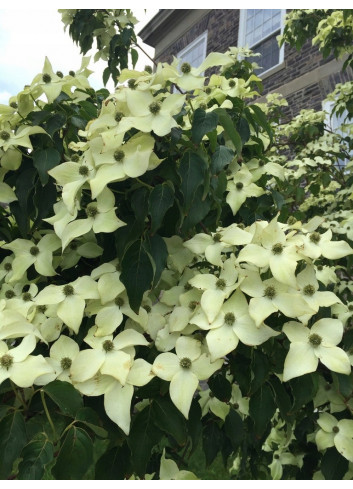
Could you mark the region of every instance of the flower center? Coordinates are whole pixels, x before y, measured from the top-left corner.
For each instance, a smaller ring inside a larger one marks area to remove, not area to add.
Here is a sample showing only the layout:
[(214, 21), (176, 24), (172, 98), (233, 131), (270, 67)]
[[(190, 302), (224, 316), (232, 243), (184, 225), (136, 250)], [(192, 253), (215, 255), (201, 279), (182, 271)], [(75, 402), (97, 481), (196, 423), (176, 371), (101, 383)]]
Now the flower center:
[(244, 185), (242, 182), (237, 182), (236, 185), (235, 184), (237, 190), (239, 190), (243, 189)]
[(235, 315), (233, 313), (229, 312), (225, 314), (224, 320), (227, 325), (232, 326), (234, 324), (235, 320)]
[(92, 218), (93, 218), (98, 214), (98, 210), (96, 206), (92, 205), (94, 206), (87, 207), (86, 211), (87, 217)]
[(75, 72), (72, 70), (70, 70), (69, 73), (70, 76), (75, 77)]
[(213, 236), (213, 241), (216, 242), (220, 242), (222, 235), (219, 233), (215, 233)]
[(303, 288), (303, 293), (305, 294), (303, 295), (310, 296), (314, 295), (315, 291), (315, 287), (313, 285), (309, 284)]
[(323, 270), (323, 266), (322, 265), (318, 265), (317, 268), (318, 271), (322, 271)]
[(216, 288), (221, 289), (219, 290), (224, 290), (225, 286), (226, 288), (226, 283), (224, 279), (218, 279), (216, 282)]
[(72, 362), (71, 358), (67, 357), (63, 357), (61, 360), (61, 368), (64, 370), (66, 370), (70, 368), (72, 364)]
[(313, 347), (317, 347), (321, 344), (322, 340), (321, 336), (317, 335), (319, 334), (314, 333), (309, 336), (309, 341)]
[(125, 153), (121, 150), (116, 150), (114, 153), (114, 157), (115, 161), (119, 162), (123, 160), (125, 156)]
[(151, 66), (149, 65), (145, 65), (144, 70), (145, 71), (150, 74), (152, 74), (153, 71)]
[(349, 312), (350, 311), (353, 311), (353, 304), (350, 304), (348, 307)]
[(43, 74), (42, 78), (43, 82), (48, 83), (52, 82), (51, 81), (51, 76), (49, 74), (45, 73), (46, 74)]
[(74, 153), (71, 157), (71, 161), (76, 162), (78, 162), (80, 158), (79, 155), (75, 154)]
[(190, 368), (192, 364), (191, 360), (187, 357), (185, 357), (180, 360), (180, 366), (184, 369), (190, 369)]
[(210, 87), (208, 87), (205, 89), (205, 93), (208, 95), (211, 94), (212, 90)]
[(80, 166), (79, 170), (79, 174), (82, 176), (88, 176), (89, 172), (89, 168), (85, 165), (81, 165), (83, 166)]
[(5, 296), (7, 299), (11, 299), (15, 296), (15, 292), (12, 290), (10, 289), (5, 292)]
[(40, 251), (38, 247), (36, 246), (32, 246), (34, 247), (31, 247), (29, 251), (31, 252), (29, 253), (33, 256), (37, 256), (38, 255)]
[(150, 313), (151, 311), (151, 307), (148, 305), (144, 305), (143, 308), (147, 311), (145, 312)]
[(191, 301), (188, 305), (188, 306), (191, 311), (194, 311), (196, 308), (198, 304), (198, 302), (196, 301)]
[(40, 313), (44, 314), (46, 312), (47, 308), (47, 306), (45, 305), (40, 305), (38, 306), (37, 307), (37, 311)]
[(27, 302), (32, 300), (32, 295), (28, 292), (26, 292), (22, 294), (22, 297), (23, 301)]
[(185, 74), (186, 74), (190, 73), (191, 69), (191, 65), (189, 63), (185, 62), (181, 65), (181, 72)]
[(149, 106), (149, 109), (152, 114), (155, 115), (159, 113), (161, 109), (161, 107), (160, 103), (155, 101), (156, 102), (152, 102)]
[(4, 264), (4, 270), (8, 272), (12, 270), (12, 264), (8, 262)]
[(72, 285), (67, 284), (67, 285), (64, 286), (63, 291), (64, 295), (67, 297), (73, 295), (74, 295), (74, 289)]
[(283, 251), (283, 245), (281, 243), (277, 243), (272, 246), (272, 252), (274, 255), (278, 255), (282, 253)]
[(13, 362), (13, 356), (9, 355), (10, 354), (6, 354), (1, 357), (0, 362), (1, 367), (6, 368), (7, 370), (12, 366)]
[(332, 429), (332, 432), (336, 434), (339, 432), (339, 427), (338, 426), (334, 426)]
[(191, 284), (190, 283), (186, 283), (184, 286), (184, 290), (187, 291), (191, 290), (193, 288)]
[(264, 296), (270, 299), (273, 299), (276, 295), (276, 291), (274, 286), (267, 286), (264, 292)]
[(9, 104), (12, 108), (17, 109), (18, 108), (18, 104), (16, 102), (12, 102)]
[(122, 307), (124, 304), (124, 299), (121, 297), (116, 297), (114, 301), (115, 303), (115, 305), (119, 306), (117, 307)]
[(236, 84), (234, 80), (229, 80), (229, 84), (228, 82), (230, 88), (233, 88), (235, 85)]
[(59, 78), (63, 78), (64, 75), (63, 74), (61, 71), (57, 71), (56, 74)]
[(128, 87), (131, 89), (135, 89), (136, 87), (136, 79), (132, 79), (134, 78), (128, 80)]
[(105, 352), (109, 352), (113, 350), (114, 349), (114, 345), (112, 341), (110, 340), (105, 340), (102, 345)]
[(7, 141), (10, 137), (10, 133), (6, 131), (1, 131), (0, 134), (0, 138), (5, 141)]
[(120, 122), (124, 116), (125, 115), (121, 112), (117, 112), (115, 116), (115, 120), (116, 122)]
[(320, 241), (321, 237), (320, 233), (316, 232), (315, 232), (310, 235), (310, 241), (314, 243), (315, 244), (316, 244)]

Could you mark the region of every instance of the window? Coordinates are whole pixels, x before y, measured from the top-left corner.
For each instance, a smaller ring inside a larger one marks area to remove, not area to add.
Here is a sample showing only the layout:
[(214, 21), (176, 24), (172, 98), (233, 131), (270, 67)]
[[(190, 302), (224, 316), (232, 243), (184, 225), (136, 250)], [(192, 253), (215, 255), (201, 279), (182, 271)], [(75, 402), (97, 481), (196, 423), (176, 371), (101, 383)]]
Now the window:
[[(336, 113), (334, 114), (332, 113), (335, 102), (326, 100), (322, 102), (322, 108), (326, 113), (325, 124), (329, 130), (343, 137), (349, 135), (345, 133), (340, 125), (350, 121), (345, 121), (348, 114), (347, 109), (339, 117)], [(338, 159), (336, 166), (339, 168), (346, 165), (350, 160), (348, 158), (344, 159)], [(353, 151), (350, 151), (351, 159), (353, 156)]]
[(248, 9), (246, 10), (240, 10), (240, 20), (238, 46), (244, 47), (247, 46), (255, 52), (261, 54), (261, 57), (250, 58), (250, 61), (255, 61), (262, 67), (255, 72), (262, 74), (283, 62), (284, 56), (284, 46), (280, 49), (276, 38), (281, 32), (284, 23), (285, 9)]
[(187, 46), (177, 54), (177, 58), (181, 59), (183, 63), (184, 62), (188, 62), (192, 67), (197, 67), (203, 62), (206, 57), (207, 47), (207, 31), (206, 31)]

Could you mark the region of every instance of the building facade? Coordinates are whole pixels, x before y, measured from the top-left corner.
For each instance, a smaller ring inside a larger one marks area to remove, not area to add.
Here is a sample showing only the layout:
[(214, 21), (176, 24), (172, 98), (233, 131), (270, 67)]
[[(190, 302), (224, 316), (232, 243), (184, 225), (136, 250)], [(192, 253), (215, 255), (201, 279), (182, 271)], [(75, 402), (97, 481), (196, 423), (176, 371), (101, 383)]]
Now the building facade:
[(260, 52), (263, 56), (254, 59), (262, 67), (258, 73), (263, 80), (264, 90), (263, 95), (272, 92), (280, 92), (288, 101), (288, 116), (293, 117), (303, 108), (319, 110), (323, 110), (323, 101), (339, 82), (345, 82), (353, 79), (352, 70), (341, 71), (343, 63), (332, 58), (323, 59), (317, 48), (308, 41), (299, 52), (287, 45), (279, 49), (276, 38), (283, 29), (286, 9), (198, 9), (190, 10), (176, 9), (174, 10), (160, 10), (139, 34), (144, 42), (155, 47), (155, 61), (172, 62), (173, 56), (180, 58), (197, 67), (210, 52), (224, 52), (231, 46), (247, 46), (255, 52)]

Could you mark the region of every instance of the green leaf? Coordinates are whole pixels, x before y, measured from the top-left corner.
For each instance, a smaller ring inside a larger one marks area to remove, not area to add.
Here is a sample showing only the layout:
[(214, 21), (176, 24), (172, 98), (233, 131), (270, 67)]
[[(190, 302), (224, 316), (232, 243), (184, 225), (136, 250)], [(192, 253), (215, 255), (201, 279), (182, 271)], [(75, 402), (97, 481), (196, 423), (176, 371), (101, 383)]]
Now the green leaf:
[(128, 440), (128, 443), (131, 450), (133, 466), (138, 476), (145, 476), (147, 465), (150, 458), (153, 447), (162, 439), (162, 433), (156, 426), (154, 422), (155, 417), (151, 406), (148, 406), (140, 412), (139, 411), (133, 420), (130, 433)]
[(105, 87), (109, 79), (110, 75), (110, 71), (109, 67), (106, 67), (103, 72), (102, 79), (103, 77), (103, 83)]
[(204, 427), (203, 434), (203, 448), (205, 455), (206, 461), (206, 465), (209, 466), (216, 457), (218, 453), (221, 449), (223, 445), (225, 435), (219, 427), (216, 421), (212, 420)]
[(131, 453), (126, 443), (125, 443), (120, 447), (115, 447), (107, 451), (98, 461), (95, 468), (95, 476), (97, 480), (123, 480), (128, 474), (132, 472), (129, 466)]
[(186, 424), (186, 420), (180, 412), (168, 398), (159, 397), (152, 403), (152, 416), (157, 427), (164, 432), (172, 436), (177, 442), (181, 446), (185, 445), (187, 439)]
[(149, 255), (153, 266), (154, 271), (153, 282), (152, 287), (155, 287), (158, 283), (160, 279), (162, 273), (166, 266), (168, 255), (168, 251), (165, 242), (161, 236), (155, 234), (154, 236), (148, 237), (145, 244), (145, 248)]
[(55, 113), (55, 114), (48, 118), (44, 124), (44, 128), (48, 134), (52, 137), (53, 137), (54, 133), (61, 129), (66, 123), (66, 115), (62, 113)]
[(244, 435), (244, 431), (243, 422), (240, 416), (233, 407), (231, 408), (226, 418), (225, 419), (224, 428), (226, 435), (230, 440), (233, 448), (235, 451), (239, 447), (243, 439)]
[(34, 223), (34, 227), (38, 226), (39, 223), (45, 218), (53, 215), (53, 206), (56, 202), (57, 198), (57, 192), (55, 184), (53, 180), (50, 180), (44, 187), (38, 182), (36, 186), (34, 201), (37, 211), (36, 219)]
[(81, 108), (80, 113), (80, 115), (86, 119), (88, 121), (94, 118), (98, 118), (98, 113), (97, 106), (92, 103), (88, 101), (81, 101), (79, 104)]
[(208, 384), (212, 392), (219, 400), (223, 402), (227, 402), (231, 398), (232, 388), (230, 383), (224, 376), (220, 374), (216, 374), (208, 380)]
[(239, 120), (237, 127), (237, 129), (241, 138), (242, 144), (244, 145), (250, 138), (250, 129), (248, 121), (243, 117)]
[(285, 202), (285, 199), (282, 194), (277, 191), (273, 189), (272, 188), (271, 192), (273, 199), (274, 203), (275, 203), (278, 210), (281, 210)]
[(41, 480), (45, 470), (45, 465), (49, 463), (54, 457), (54, 444), (42, 433), (40, 433), (37, 438), (31, 441), (24, 448), (21, 453), (22, 460), (18, 467), (19, 471), (18, 475), (18, 479), (23, 480)]
[(211, 205), (210, 199), (208, 197), (204, 200), (202, 200), (203, 195), (203, 191), (202, 187), (199, 187), (194, 194), (191, 202), (189, 207), (186, 212), (186, 216), (183, 222), (181, 229), (183, 233), (188, 232), (191, 228), (200, 223), (205, 217), (208, 213), (210, 211)]
[(141, 303), (144, 292), (150, 288), (154, 275), (154, 269), (148, 254), (145, 249), (144, 244), (142, 240), (137, 240), (127, 250), (124, 255), (121, 264), (121, 268), (122, 270), (120, 278), (126, 289), (129, 299), (130, 306), (137, 314)]
[(131, 48), (130, 52), (132, 61), (133, 68), (134, 68), (138, 60), (138, 53), (135, 49)]
[(294, 378), (289, 382), (294, 400), (293, 405), (291, 410), (295, 412), (296, 411), (302, 408), (302, 406), (308, 404), (314, 397), (317, 391), (318, 385), (318, 377), (316, 373), (312, 374), (308, 374), (304, 375), (299, 378)]
[(286, 391), (284, 384), (282, 384), (276, 376), (272, 376), (270, 381), (270, 385), (271, 385), (274, 391), (275, 396), (275, 400), (281, 414), (282, 418), (288, 422), (293, 422), (293, 416), (290, 412), (292, 403), (290, 397)]
[(19, 411), (15, 411), (2, 419), (0, 423), (0, 478), (4, 480), (8, 478), (11, 474), (14, 461), (19, 457), (23, 448), (27, 442), (27, 437), (25, 423), (23, 416)]
[(268, 121), (266, 114), (261, 110), (259, 106), (255, 105), (251, 105), (250, 107), (253, 112), (253, 116), (256, 121), (268, 134), (270, 138), (271, 143), (272, 141), (273, 135), (273, 131)]
[(345, 398), (347, 399), (353, 396), (353, 373), (349, 374), (351, 375), (347, 375), (336, 373), (332, 373), (333, 378), (340, 394)]
[(87, 124), (87, 120), (81, 117), (77, 116), (72, 116), (70, 120), (71, 124), (79, 129), (80, 129), (84, 130)]
[(178, 172), (181, 178), (181, 184), (180, 189), (183, 195), (184, 205), (184, 209), (189, 209), (195, 197), (195, 192), (204, 182), (205, 174), (207, 169), (205, 161), (198, 154), (190, 152), (186, 152), (181, 160)]
[(240, 136), (235, 127), (232, 119), (229, 115), (225, 110), (226, 109), (218, 108), (213, 111), (213, 112), (219, 115), (219, 123), (224, 129), (227, 135), (232, 142), (237, 152), (238, 156), (240, 156), (242, 151), (242, 141)]
[(196, 144), (200, 143), (204, 135), (213, 130), (217, 127), (218, 119), (218, 115), (214, 112), (209, 112), (207, 113), (203, 110), (199, 108), (195, 110), (193, 118), (192, 127), (191, 133), (192, 139)]
[(174, 198), (174, 189), (171, 183), (164, 183), (156, 186), (151, 192), (149, 198), (149, 203), (148, 207), (151, 218), (151, 233), (153, 234), (159, 229), (162, 224), (163, 219), (168, 209), (173, 206)]
[(60, 409), (63, 414), (75, 417), (77, 411), (83, 407), (83, 401), (81, 396), (79, 392), (74, 388), (72, 384), (62, 381), (56, 380), (44, 386), (42, 389), (52, 400)]
[(234, 152), (225, 146), (218, 146), (212, 156), (211, 161), (211, 170), (213, 174), (219, 173), (226, 166), (231, 162), (234, 157)]
[(48, 171), (58, 165), (60, 162), (61, 157), (59, 152), (53, 148), (47, 148), (45, 149), (37, 150), (32, 153), (34, 167), (38, 170), (39, 177), (43, 186), (47, 184), (49, 179)]
[(193, 399), (189, 412), (189, 417), (187, 421), (187, 425), (188, 435), (190, 436), (192, 444), (192, 451), (196, 450), (199, 444), (199, 442), (202, 432), (202, 421), (201, 423), (202, 413), (201, 408), (199, 404), (196, 399)]
[(88, 427), (98, 436), (102, 438), (106, 438), (108, 436), (108, 432), (103, 428), (99, 426), (100, 422), (99, 416), (97, 414), (92, 408), (87, 407), (83, 407), (77, 411), (76, 416), (76, 420), (84, 424)]
[(250, 389), (249, 394), (254, 393), (266, 380), (268, 376), (270, 367), (268, 357), (259, 350), (253, 350), (252, 354), (251, 369), (251, 378)]
[(58, 455), (56, 463), (52, 470), (53, 475), (59, 480), (78, 480), (82, 478), (87, 471), (89, 467), (93, 462), (93, 444), (91, 439), (85, 430), (76, 426), (72, 426), (68, 431), (62, 444)]
[(250, 416), (253, 420), (255, 425), (255, 432), (258, 437), (262, 436), (271, 420), (274, 414), (276, 409), (276, 405), (274, 401), (274, 396), (270, 387), (268, 384), (264, 384), (250, 397), (249, 408), (249, 412)]
[(343, 457), (337, 450), (335, 447), (332, 447), (327, 449), (322, 459), (321, 464), (321, 471), (324, 476), (326, 480), (342, 480), (344, 476), (348, 469), (348, 460)]

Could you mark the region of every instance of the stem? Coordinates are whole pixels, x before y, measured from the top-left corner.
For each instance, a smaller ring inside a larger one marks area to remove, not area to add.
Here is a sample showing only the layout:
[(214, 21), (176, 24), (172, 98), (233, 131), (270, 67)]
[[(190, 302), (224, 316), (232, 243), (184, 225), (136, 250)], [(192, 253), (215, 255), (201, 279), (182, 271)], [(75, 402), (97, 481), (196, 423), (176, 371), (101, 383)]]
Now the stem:
[(12, 388), (16, 397), (19, 402), (24, 408), (24, 409), (26, 412), (28, 408), (24, 398), (20, 394), (17, 389), (17, 386), (12, 382), (14, 381), (10, 380)]
[(135, 43), (135, 46), (141, 50), (152, 62), (156, 67), (157, 65), (157, 64), (155, 60), (149, 56), (147, 52), (137, 43)]
[(41, 388), (40, 392), (41, 398), (45, 413), (47, 417), (49, 423), (52, 429), (55, 440), (57, 437), (56, 430), (48, 410), (47, 405), (45, 399), (44, 392)]
[(145, 186), (150, 189), (153, 189), (154, 187), (149, 185), (138, 178), (135, 179), (142, 185)]

